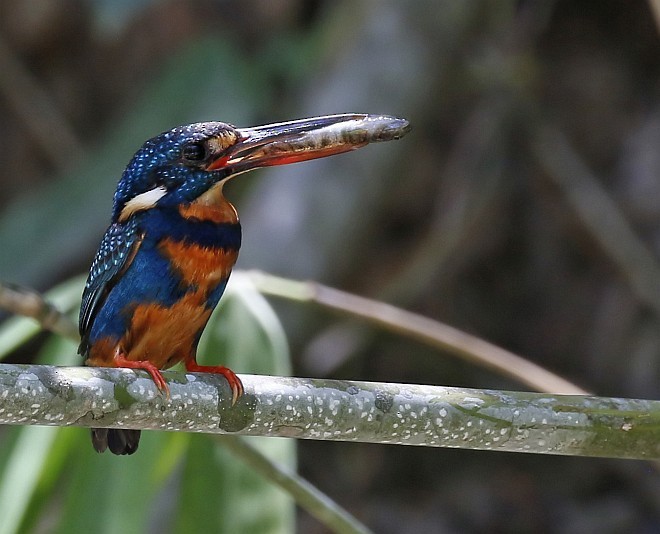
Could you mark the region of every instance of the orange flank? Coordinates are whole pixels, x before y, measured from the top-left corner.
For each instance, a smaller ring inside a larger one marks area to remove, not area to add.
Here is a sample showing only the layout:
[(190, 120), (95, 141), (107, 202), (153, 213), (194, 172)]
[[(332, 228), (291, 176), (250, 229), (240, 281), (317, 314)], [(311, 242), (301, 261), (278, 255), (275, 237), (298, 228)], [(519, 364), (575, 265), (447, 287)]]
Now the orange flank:
[(164, 239), (158, 246), (162, 253), (170, 260), (172, 268), (180, 275), (184, 284), (193, 285), (208, 293), (229, 276), (238, 256), (238, 250), (215, 248), (209, 248), (168, 239)]
[(90, 347), (89, 354), (86, 360), (86, 364), (90, 366), (105, 367), (115, 367), (117, 366), (114, 361), (115, 354), (119, 352), (120, 347), (116, 339), (109, 337), (104, 337), (99, 340)]
[(203, 372), (221, 374), (227, 379), (232, 391), (232, 405), (243, 394), (243, 385), (234, 372), (223, 366), (201, 366), (196, 363), (195, 352), (198, 339), (212, 312), (205, 304), (205, 296), (202, 290), (187, 294), (172, 306), (166, 307), (154, 303), (136, 306), (126, 335), (118, 342), (108, 338), (102, 339), (91, 347), (87, 363), (92, 366), (129, 368), (146, 370), (151, 376), (159, 390), (169, 396), (169, 389), (159, 370), (169, 368), (183, 361), (188, 372)]
[(136, 306), (127, 333), (122, 339), (122, 346), (128, 360), (148, 360), (160, 369), (166, 369), (190, 357), (190, 352), (195, 350), (198, 337), (210, 317), (212, 310), (206, 307), (206, 295), (201, 291), (188, 293), (170, 307), (166, 307), (153, 303)]
[(124, 359), (130, 361), (150, 361), (157, 369), (166, 369), (192, 356), (190, 352), (195, 350), (198, 337), (213, 311), (205, 306), (205, 295), (200, 291), (189, 293), (170, 307), (165, 307), (155, 303), (137, 305), (133, 312), (130, 325), (122, 339), (114, 343), (108, 338), (100, 340), (91, 347), (89, 361), (89, 365), (107, 367), (126, 366), (115, 361), (115, 356), (120, 353)]

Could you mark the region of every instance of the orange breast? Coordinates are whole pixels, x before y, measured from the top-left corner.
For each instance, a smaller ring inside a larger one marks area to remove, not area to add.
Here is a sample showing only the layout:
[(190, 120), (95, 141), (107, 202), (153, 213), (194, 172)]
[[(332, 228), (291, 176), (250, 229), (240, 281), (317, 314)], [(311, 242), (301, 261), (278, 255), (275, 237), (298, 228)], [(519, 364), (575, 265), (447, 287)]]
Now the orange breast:
[(193, 202), (187, 205), (183, 205), (179, 207), (179, 213), (185, 218), (194, 218), (203, 221), (209, 221), (217, 223), (237, 223), (239, 220), (237, 212), (234, 206), (224, 197), (222, 188), (224, 184), (220, 183), (203, 194)]
[[(119, 351), (126, 358), (133, 361), (148, 360), (158, 368), (168, 368), (183, 360), (194, 357), (198, 338), (213, 311), (207, 305), (207, 300), (212, 291), (228, 278), (237, 259), (239, 250), (209, 247), (164, 238), (158, 245), (160, 253), (169, 260), (172, 269), (180, 278), (181, 288), (187, 291), (181, 299), (168, 307), (157, 303), (137, 304), (130, 312), (130, 323), (125, 334), (119, 342), (108, 338), (100, 340), (91, 347), (87, 363), (93, 366), (114, 366), (113, 358)], [(238, 224), (238, 218), (235, 208), (222, 196), (222, 188), (221, 183), (192, 203), (179, 208), (180, 214), (185, 218), (218, 223)]]
[(238, 251), (218, 248), (207, 248), (195, 244), (191, 244), (165, 239), (159, 245), (162, 254), (169, 259), (172, 267), (182, 279), (184, 285), (194, 285), (207, 294), (214, 289), (222, 281), (229, 277), (231, 270), (236, 262), (238, 255)]

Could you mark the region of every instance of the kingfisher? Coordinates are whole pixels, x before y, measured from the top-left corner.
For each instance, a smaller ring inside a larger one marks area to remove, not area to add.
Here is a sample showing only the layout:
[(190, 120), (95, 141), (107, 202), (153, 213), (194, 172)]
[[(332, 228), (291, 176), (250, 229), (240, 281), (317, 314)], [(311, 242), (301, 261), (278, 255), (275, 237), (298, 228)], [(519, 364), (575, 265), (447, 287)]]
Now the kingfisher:
[[(236, 209), (224, 196), (223, 189), (229, 179), (255, 168), (299, 162), (346, 152), (376, 141), (398, 139), (409, 130), (409, 121), (388, 116), (361, 114), (342, 114), (311, 118), (247, 128), (238, 128), (224, 122), (205, 122), (176, 127), (149, 140), (136, 152), (123, 173), (115, 192), (110, 225), (104, 235), (92, 264), (83, 294), (79, 320), (81, 342), (78, 351), (89, 366), (141, 369), (148, 372), (160, 392), (169, 397), (168, 384), (160, 371), (182, 362), (188, 372), (216, 373), (225, 377), (232, 391), (232, 406), (245, 391), (240, 378), (226, 366), (200, 366), (196, 360), (197, 345), (212, 312), (223, 294), (241, 245), (241, 228)], [(133, 454), (138, 448), (141, 430), (96, 428), (91, 430), (93, 447), (99, 452), (109, 451), (118, 455)]]

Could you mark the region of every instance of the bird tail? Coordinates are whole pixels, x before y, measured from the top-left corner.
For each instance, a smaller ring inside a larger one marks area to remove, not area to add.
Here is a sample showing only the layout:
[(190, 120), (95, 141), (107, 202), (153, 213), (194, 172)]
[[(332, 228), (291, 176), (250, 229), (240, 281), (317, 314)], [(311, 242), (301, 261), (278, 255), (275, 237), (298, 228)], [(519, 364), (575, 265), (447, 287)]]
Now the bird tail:
[(141, 431), (132, 429), (119, 429), (93, 428), (91, 431), (92, 443), (96, 451), (101, 453), (109, 448), (110, 452), (117, 455), (128, 455), (132, 454), (137, 450), (140, 438)]

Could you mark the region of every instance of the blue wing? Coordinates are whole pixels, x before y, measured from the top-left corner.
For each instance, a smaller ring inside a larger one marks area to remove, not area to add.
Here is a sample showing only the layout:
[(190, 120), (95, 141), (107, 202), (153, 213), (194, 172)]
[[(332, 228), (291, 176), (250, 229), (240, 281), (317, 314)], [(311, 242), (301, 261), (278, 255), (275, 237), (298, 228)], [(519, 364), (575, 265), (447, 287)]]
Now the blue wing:
[(127, 222), (122, 224), (118, 223), (112, 224), (105, 233), (91, 267), (89, 275), (84, 289), (79, 319), (79, 329), (81, 337), (81, 343), (77, 352), (83, 355), (87, 355), (89, 348), (89, 333), (93, 322), (98, 312), (116, 281), (130, 264), (138, 249), (143, 237), (137, 226), (135, 217)]

